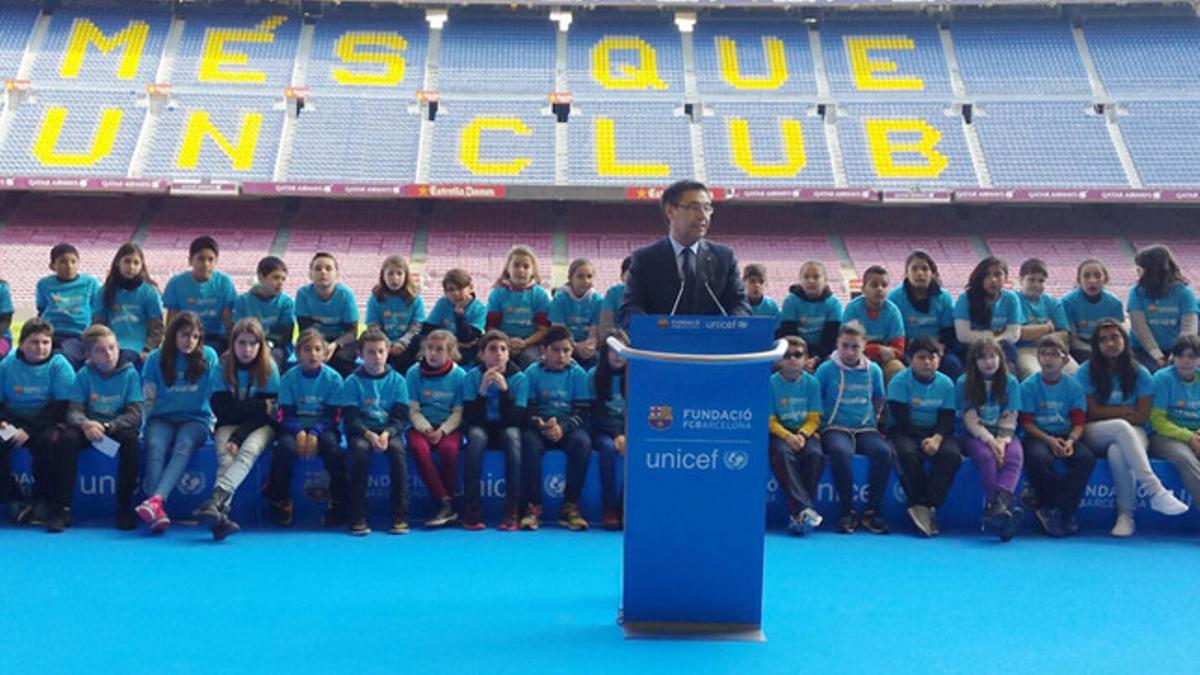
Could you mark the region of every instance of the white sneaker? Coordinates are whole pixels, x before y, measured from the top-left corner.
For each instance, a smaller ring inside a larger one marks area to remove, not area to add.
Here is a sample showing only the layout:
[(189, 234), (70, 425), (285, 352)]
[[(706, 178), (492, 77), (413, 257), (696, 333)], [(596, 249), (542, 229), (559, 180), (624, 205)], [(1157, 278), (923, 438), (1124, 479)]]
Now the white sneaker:
[(1119, 514), (1116, 522), (1111, 531), (1111, 535), (1115, 537), (1130, 537), (1135, 533), (1136, 529), (1135, 521), (1132, 515), (1124, 514)]
[(804, 531), (807, 533), (819, 528), (823, 521), (823, 517), (815, 510), (811, 508), (805, 508), (800, 515), (802, 520)]
[(1185, 513), (1189, 507), (1181, 501), (1169, 490), (1164, 489), (1163, 491), (1153, 496), (1150, 501), (1150, 505), (1153, 510), (1160, 513), (1171, 516), (1178, 515)]

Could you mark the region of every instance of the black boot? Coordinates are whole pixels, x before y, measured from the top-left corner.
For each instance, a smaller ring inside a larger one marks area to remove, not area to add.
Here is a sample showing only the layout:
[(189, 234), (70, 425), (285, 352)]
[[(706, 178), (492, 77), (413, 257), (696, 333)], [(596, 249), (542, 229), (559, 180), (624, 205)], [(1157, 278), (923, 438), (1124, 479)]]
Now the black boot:
[(194, 516), (207, 526), (215, 528), (222, 518), (228, 511), (232, 495), (218, 486), (203, 503), (193, 512)]
[(997, 504), (1006, 516), (1001, 519), (997, 526), (998, 533), (1001, 541), (1007, 542), (1013, 538), (1019, 525), (1023, 510), (1019, 505), (1014, 504), (1015, 497), (1013, 493), (1001, 488), (997, 490), (996, 497)]

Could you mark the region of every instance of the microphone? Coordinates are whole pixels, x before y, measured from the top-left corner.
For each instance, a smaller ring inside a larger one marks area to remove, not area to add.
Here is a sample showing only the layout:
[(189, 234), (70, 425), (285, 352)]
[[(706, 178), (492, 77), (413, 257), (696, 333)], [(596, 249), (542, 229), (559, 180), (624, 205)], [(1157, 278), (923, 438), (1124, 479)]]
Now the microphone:
[(703, 285), (707, 292), (718, 308), (724, 317), (728, 317), (728, 313), (711, 287), (707, 278), (707, 275), (704, 270), (704, 266), (701, 264), (702, 258), (698, 255), (697, 264), (697, 277), (702, 280)]

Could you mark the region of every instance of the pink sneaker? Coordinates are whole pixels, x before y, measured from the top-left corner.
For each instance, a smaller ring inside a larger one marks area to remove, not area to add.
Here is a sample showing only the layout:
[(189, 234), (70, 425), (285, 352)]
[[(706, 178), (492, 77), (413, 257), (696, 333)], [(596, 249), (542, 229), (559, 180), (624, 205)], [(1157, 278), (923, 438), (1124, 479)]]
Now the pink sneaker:
[(171, 522), (168, 516), (164, 512), (160, 517), (156, 518), (151, 524), (151, 532), (154, 534), (160, 534), (166, 531), (166, 529), (170, 526)]
[(160, 496), (155, 495), (147, 499), (138, 505), (135, 510), (138, 516), (146, 523), (152, 523), (161, 517), (165, 516), (162, 500)]

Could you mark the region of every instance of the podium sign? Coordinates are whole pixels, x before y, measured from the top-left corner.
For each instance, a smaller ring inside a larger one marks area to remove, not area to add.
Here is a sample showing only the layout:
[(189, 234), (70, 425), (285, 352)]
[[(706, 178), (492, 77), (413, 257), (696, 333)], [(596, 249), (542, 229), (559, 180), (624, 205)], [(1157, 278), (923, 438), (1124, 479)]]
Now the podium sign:
[(774, 321), (766, 318), (639, 316), (631, 321), (632, 348), (621, 350), (629, 360), (627, 404), (627, 462), (622, 620), (627, 636), (650, 634), (753, 632), (760, 640), (765, 506), (769, 462), (767, 450), (771, 363), (779, 358), (783, 349), (772, 349)]

